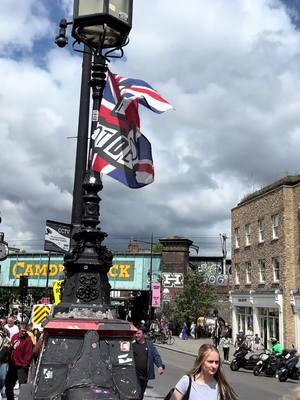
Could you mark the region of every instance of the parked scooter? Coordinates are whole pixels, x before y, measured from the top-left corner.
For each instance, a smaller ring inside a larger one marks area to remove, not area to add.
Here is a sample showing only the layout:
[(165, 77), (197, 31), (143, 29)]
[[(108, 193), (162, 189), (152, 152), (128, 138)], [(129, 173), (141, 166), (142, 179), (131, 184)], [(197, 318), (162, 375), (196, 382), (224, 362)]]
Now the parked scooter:
[(275, 354), (268, 350), (267, 349), (264, 353), (260, 354), (259, 360), (253, 370), (253, 374), (258, 377), (263, 371), (266, 376), (275, 376), (278, 367), (280, 362), (280, 357), (276, 356)]
[(242, 368), (250, 370), (253, 370), (259, 360), (259, 358), (261, 354), (253, 354), (248, 358), (246, 358), (247, 354), (251, 352), (251, 350), (247, 345), (245, 342), (233, 353), (234, 358), (231, 362), (230, 367), (232, 371), (236, 371)]
[(295, 380), (299, 380), (300, 376), (300, 370), (297, 366), (299, 359), (297, 355), (297, 351), (298, 350), (294, 349), (285, 355), (285, 356), (282, 360), (280, 367), (278, 371), (278, 377), (279, 381), (283, 382), (287, 380), (289, 378)]

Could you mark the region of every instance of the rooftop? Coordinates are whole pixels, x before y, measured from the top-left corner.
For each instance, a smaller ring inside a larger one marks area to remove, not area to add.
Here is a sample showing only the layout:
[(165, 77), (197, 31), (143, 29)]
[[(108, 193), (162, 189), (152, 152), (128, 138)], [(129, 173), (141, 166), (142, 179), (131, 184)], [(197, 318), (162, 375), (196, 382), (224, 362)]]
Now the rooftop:
[(283, 186), (294, 186), (300, 183), (300, 175), (290, 175), (282, 178), (258, 190), (243, 197), (241, 201), (237, 205), (240, 206), (260, 196), (279, 188)]

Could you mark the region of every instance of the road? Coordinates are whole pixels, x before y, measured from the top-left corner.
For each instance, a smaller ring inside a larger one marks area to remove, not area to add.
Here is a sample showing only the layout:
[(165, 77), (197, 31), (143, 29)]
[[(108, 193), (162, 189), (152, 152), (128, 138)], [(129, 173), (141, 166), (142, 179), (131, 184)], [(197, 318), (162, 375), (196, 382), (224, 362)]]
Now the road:
[[(241, 370), (237, 372), (232, 372), (227, 364), (224, 368), (227, 378), (239, 395), (241, 400), (277, 400), (281, 399), (283, 395), (289, 392), (299, 384), (299, 382), (290, 381), (283, 383), (274, 378), (270, 378), (262, 376), (256, 377), (253, 375), (252, 371)], [(160, 353), (166, 366), (166, 371), (162, 376), (157, 377), (155, 381), (149, 381), (149, 390), (147, 389), (146, 394), (149, 393), (148, 398), (152, 397), (164, 397), (186, 371), (190, 369), (194, 361), (194, 357), (174, 351), (168, 350), (164, 348), (159, 348)]]

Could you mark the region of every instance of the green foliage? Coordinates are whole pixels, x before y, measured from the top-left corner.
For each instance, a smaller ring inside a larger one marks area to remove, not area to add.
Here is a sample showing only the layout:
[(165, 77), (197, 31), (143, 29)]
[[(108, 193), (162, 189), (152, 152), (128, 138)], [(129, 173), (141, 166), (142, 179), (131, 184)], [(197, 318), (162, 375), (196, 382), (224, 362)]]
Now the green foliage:
[(152, 249), (153, 253), (161, 253), (162, 249), (162, 245), (158, 242), (155, 244), (154, 244)]
[(184, 289), (177, 294), (174, 303), (171, 304), (172, 312), (176, 320), (181, 324), (185, 321), (190, 320), (196, 320), (200, 316), (207, 316), (209, 312), (214, 308), (217, 299), (215, 287), (205, 282), (205, 273), (198, 271), (189, 273), (185, 276), (184, 285)]

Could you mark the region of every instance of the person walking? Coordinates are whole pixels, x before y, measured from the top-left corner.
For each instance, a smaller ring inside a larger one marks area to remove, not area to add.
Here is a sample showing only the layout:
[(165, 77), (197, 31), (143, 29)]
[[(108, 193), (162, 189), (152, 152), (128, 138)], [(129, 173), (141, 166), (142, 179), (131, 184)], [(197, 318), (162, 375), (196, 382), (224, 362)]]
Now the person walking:
[(0, 340), (1, 344), (0, 349), (0, 400), (2, 399), (2, 392), (4, 387), (6, 375), (7, 373), (8, 363), (11, 351), (11, 345), (9, 337), (9, 333), (4, 327), (3, 321), (0, 320)]
[(172, 395), (171, 400), (182, 400), (189, 387), (189, 382), (191, 377), (191, 384), (189, 400), (238, 400), (238, 396), (234, 390), (229, 384), (226, 379), (220, 362), (220, 356), (216, 347), (210, 344), (203, 344), (199, 349), (198, 354), (193, 367), (189, 372), (188, 375), (184, 375), (178, 382)]
[(257, 335), (259, 334), (255, 334), (254, 339), (254, 350), (260, 350), (261, 346), (261, 338)]
[(154, 365), (156, 366), (159, 374), (160, 375), (164, 373), (165, 367), (162, 361), (161, 357), (156, 348), (152, 342), (147, 340), (144, 335), (144, 326), (139, 326), (135, 335), (135, 342), (133, 342), (133, 352), (134, 358), (137, 377), (140, 388), (140, 399), (143, 399), (144, 393), (147, 386), (148, 380), (155, 379), (155, 370)]
[(241, 330), (240, 330), (236, 337), (236, 338), (234, 346), (238, 348), (239, 347), (245, 342), (246, 338), (244, 332)]
[(27, 333), (27, 327), (26, 323), (21, 322), (19, 326), (19, 333), (15, 334), (11, 339), (11, 343), (13, 347), (13, 349), (10, 357), (8, 369), (5, 381), (5, 391), (7, 400), (14, 400), (14, 387), (17, 381), (18, 381), (20, 385), (26, 383), (28, 375), (29, 367), (31, 360), (32, 356), (33, 344), (31, 339)]
[(186, 322), (183, 322), (182, 330), (181, 331), (180, 335), (180, 339), (185, 340), (189, 339), (188, 338), (188, 327)]
[(193, 339), (196, 339), (196, 325), (194, 321), (191, 323), (190, 330), (190, 334)]
[(10, 317), (7, 318), (7, 323), (3, 327), (9, 331), (10, 338), (11, 338), (20, 331), (17, 325), (15, 325), (15, 323), (14, 318)]
[(232, 341), (228, 335), (228, 334), (224, 336), (220, 339), (219, 347), (223, 349), (224, 363), (229, 363), (229, 356), (230, 346), (232, 345)]

